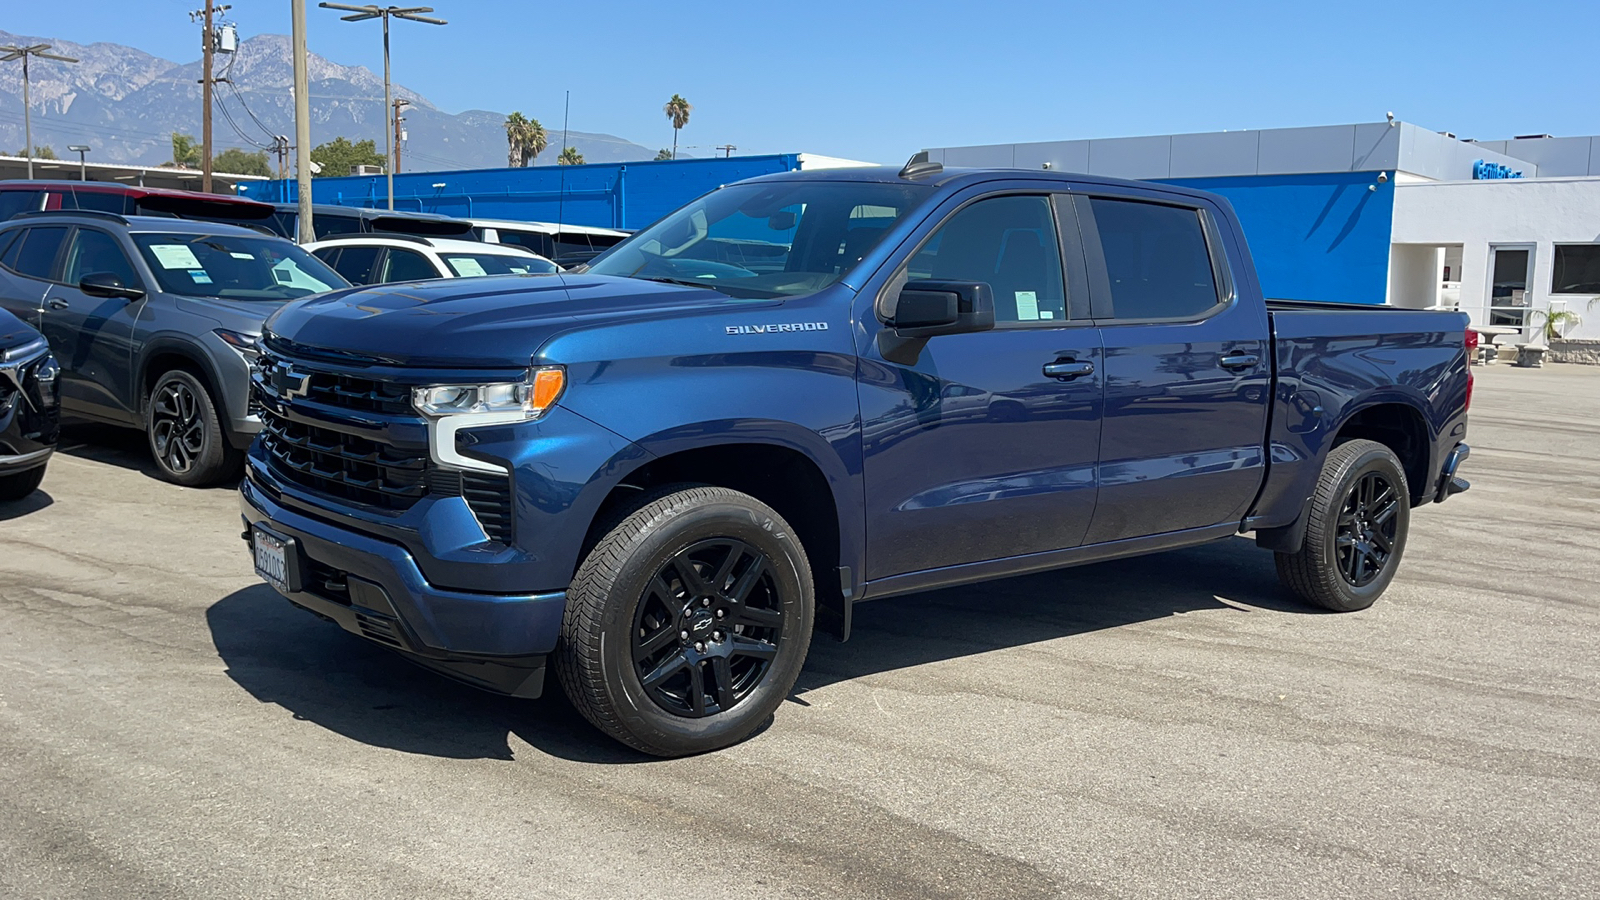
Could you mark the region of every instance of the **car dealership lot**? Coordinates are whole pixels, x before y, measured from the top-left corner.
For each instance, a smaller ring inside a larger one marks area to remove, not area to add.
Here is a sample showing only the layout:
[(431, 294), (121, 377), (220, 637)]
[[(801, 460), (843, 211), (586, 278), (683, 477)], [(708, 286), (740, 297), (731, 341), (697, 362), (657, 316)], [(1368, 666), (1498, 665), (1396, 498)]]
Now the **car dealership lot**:
[(233, 490), (185, 490), (154, 479), (140, 434), (88, 427), (70, 428), (39, 496), (0, 509), (0, 897), (246, 897), (681, 897), (1586, 896), (1600, 876), (1600, 465), (1600, 368), (1555, 365), (1541, 370), (1481, 369), (1470, 428), (1472, 492), (1417, 511), (1400, 578), (1370, 612), (1321, 615), (1289, 602), (1274, 580), (1271, 557), (1244, 541), (866, 604), (847, 645), (819, 636), (797, 691), (769, 730), (725, 752), (668, 762), (634, 755), (592, 730), (557, 694), (535, 703), (496, 698), (442, 680), (289, 606), (250, 572)]

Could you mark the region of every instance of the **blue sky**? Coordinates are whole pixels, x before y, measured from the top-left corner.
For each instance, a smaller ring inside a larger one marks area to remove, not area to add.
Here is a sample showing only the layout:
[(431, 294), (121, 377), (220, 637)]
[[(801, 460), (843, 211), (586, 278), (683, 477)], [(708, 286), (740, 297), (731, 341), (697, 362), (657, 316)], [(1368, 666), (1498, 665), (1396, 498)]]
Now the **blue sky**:
[[(917, 3), (817, 0), (784, 3), (664, 2), (548, 3), (525, 0), (432, 0), (446, 28), (399, 22), (393, 36), (395, 78), (449, 111), (519, 109), (559, 129), (564, 90), (572, 90), (572, 127), (664, 147), (672, 140), (661, 106), (674, 91), (696, 107), (681, 142), (708, 156), (714, 146), (732, 143), (743, 153), (803, 151), (893, 163), (928, 146), (1380, 121), (1389, 109), (1404, 121), (1483, 140), (1527, 133), (1600, 134), (1600, 60), (1591, 38), (1600, 31), (1600, 1), (1548, 0), (1527, 4), (1421, 0), (1323, 2), (1216, 0), (1125, 0), (1098, 3), (923, 0)], [(60, 3), (7, 2), (0, 29), (85, 42), (114, 41), (182, 62), (198, 58), (198, 38), (186, 15), (198, 0), (73, 0), (69, 19)], [(308, 0), (310, 47), (337, 62), (382, 69), (377, 24), (346, 24)], [(289, 31), (289, 0), (234, 0), (232, 15), (245, 35)]]

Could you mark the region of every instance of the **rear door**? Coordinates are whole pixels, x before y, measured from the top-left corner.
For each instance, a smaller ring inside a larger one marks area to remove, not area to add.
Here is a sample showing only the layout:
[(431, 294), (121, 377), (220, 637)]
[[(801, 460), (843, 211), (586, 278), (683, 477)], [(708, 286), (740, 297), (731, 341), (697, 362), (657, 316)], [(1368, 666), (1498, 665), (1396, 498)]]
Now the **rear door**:
[(78, 226), (68, 240), (60, 267), (60, 276), (48, 291), (40, 330), (47, 336), (62, 368), (61, 385), (62, 398), (73, 410), (119, 421), (132, 421), (138, 409), (133, 371), (134, 329), (147, 300), (90, 297), (77, 287), (86, 275), (104, 273), (115, 275), (125, 285), (149, 290), (114, 234), (94, 228)]
[(1083, 231), (1094, 313), (1104, 344), (1105, 407), (1101, 432), (1098, 503), (1085, 543), (1096, 543), (1240, 521), (1266, 472), (1264, 444), (1270, 388), (1269, 332), (1265, 307), (1258, 297), (1239, 296), (1232, 267), (1243, 255), (1229, 253), (1215, 213), (1202, 202), (1155, 191), (1096, 194), (1075, 198)]
[[(868, 581), (930, 569), (1074, 547), (1081, 543), (1094, 509), (1101, 392), (1099, 333), (1089, 318), (1088, 293), (1070, 198), (1055, 185), (954, 198), (911, 236), (917, 250), (886, 282), (870, 281), (856, 316), (863, 329), (859, 383), (867, 513)], [(872, 301), (921, 278), (989, 283), (995, 300), (996, 326), (993, 331), (932, 337), (911, 353), (878, 340), (882, 328)]]
[(446, 277), (426, 255), (417, 251), (396, 247), (388, 247), (383, 264), (383, 274), (379, 280), (385, 283), (402, 281), (425, 280)]
[(357, 245), (337, 245), (320, 248), (313, 253), (321, 259), (353, 285), (364, 285), (374, 283), (377, 279), (376, 275), (382, 247)]

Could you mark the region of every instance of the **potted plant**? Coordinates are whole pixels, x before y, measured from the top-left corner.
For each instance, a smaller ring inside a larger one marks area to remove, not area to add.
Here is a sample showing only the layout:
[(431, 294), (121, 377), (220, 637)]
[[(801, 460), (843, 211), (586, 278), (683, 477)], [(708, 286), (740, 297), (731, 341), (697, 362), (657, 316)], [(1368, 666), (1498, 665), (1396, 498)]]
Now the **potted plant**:
[[(1549, 357), (1551, 362), (1568, 362), (1600, 365), (1600, 340), (1578, 340), (1566, 338), (1565, 334), (1583, 322), (1582, 316), (1574, 310), (1562, 309), (1558, 310), (1536, 310), (1532, 312), (1540, 328), (1541, 342), (1549, 348)], [(1585, 308), (1593, 312), (1600, 303), (1600, 296), (1589, 300)]]

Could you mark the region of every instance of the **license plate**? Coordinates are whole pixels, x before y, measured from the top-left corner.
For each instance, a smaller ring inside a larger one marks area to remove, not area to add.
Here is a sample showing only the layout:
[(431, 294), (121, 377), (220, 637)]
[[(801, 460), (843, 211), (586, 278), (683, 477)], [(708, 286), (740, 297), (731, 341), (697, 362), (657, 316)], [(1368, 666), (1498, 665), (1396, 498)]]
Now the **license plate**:
[(284, 594), (291, 593), (290, 549), (288, 541), (267, 533), (257, 527), (252, 527), (252, 545), (256, 574)]

